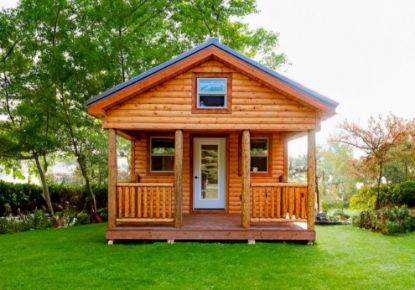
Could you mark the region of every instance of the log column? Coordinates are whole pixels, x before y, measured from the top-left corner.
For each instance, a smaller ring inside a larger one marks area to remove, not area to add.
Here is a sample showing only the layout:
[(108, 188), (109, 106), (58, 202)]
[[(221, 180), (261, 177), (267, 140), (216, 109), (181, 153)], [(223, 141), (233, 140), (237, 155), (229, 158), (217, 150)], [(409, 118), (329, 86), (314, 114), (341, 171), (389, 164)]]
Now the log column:
[(250, 147), (250, 132), (246, 129), (242, 134), (242, 189), (241, 212), (241, 216), (242, 224), (243, 228), (250, 228), (250, 164), (251, 160)]
[(288, 141), (287, 137), (283, 137), (283, 169), (282, 182), (287, 183), (288, 181)]
[(308, 164), (307, 173), (308, 199), (307, 197), (307, 226), (308, 230), (314, 230), (315, 218), (315, 183), (316, 171), (315, 140), (315, 130), (308, 130), (308, 156), (307, 160)]
[(108, 132), (108, 228), (112, 228), (116, 226), (116, 195), (117, 173), (117, 166), (116, 143), (116, 133), (115, 129), (109, 129)]
[(180, 228), (182, 225), (182, 204), (183, 182), (183, 134), (182, 130), (176, 130), (175, 135), (175, 157), (174, 180), (174, 187), (175, 205), (175, 209), (174, 224), (176, 228)]

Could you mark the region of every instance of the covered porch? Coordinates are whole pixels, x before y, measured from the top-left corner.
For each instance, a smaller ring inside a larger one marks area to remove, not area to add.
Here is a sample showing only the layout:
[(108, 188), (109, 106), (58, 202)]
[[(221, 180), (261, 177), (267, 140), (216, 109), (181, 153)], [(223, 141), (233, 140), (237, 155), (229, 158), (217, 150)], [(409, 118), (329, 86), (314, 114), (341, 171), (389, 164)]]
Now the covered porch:
[(251, 158), (251, 132), (247, 130), (241, 131), (241, 161), (240, 214), (231, 213), (227, 210), (219, 211), (187, 212), (183, 210), (183, 181), (184, 177), (183, 162), (183, 130), (174, 130), (174, 172), (171, 182), (117, 182), (117, 173), (116, 140), (117, 130), (108, 128), (109, 140), (108, 225), (106, 239), (110, 241), (115, 240), (294, 240), (311, 241), (315, 240), (314, 221), (314, 215), (315, 207), (314, 194), (315, 170), (315, 130), (307, 130), (308, 140), (308, 161), (307, 184), (297, 184), (287, 182), (286, 178), (272, 182), (260, 182), (251, 180), (250, 162)]

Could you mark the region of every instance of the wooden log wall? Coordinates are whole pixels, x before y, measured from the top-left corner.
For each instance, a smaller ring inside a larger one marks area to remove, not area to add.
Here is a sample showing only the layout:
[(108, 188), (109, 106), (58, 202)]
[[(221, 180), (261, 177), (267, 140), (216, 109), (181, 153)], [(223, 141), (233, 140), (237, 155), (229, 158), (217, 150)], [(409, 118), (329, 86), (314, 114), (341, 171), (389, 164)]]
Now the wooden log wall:
[[(227, 135), (228, 141), (227, 155), (229, 159), (229, 168), (227, 172), (228, 176), (228, 207), (229, 213), (240, 213), (241, 209), (241, 178), (239, 164), (240, 152), (239, 143), (240, 134), (236, 133), (231, 133)], [(134, 154), (135, 158), (134, 167), (134, 174), (139, 177), (140, 182), (147, 183), (174, 183), (174, 175), (158, 175), (153, 173), (149, 174), (147, 171), (147, 163), (148, 163), (146, 150), (148, 137), (143, 134), (142, 137), (134, 142)], [(280, 134), (271, 134), (272, 151), (271, 174), (263, 176), (253, 174), (251, 177), (251, 182), (256, 183), (267, 183), (278, 182), (284, 171), (284, 148), (281, 136)], [(185, 214), (189, 213), (191, 207), (190, 200), (191, 189), (190, 174), (192, 166), (190, 153), (191, 141), (191, 137), (189, 133), (183, 132), (183, 188), (182, 213)], [(155, 136), (163, 136), (163, 134), (149, 133)]]
[[(218, 61), (211, 60), (204, 63), (137, 96), (129, 99), (109, 111), (103, 122), (104, 127), (110, 127), (124, 129), (164, 129), (168, 130), (183, 129), (218, 130), (237, 130), (302, 131), (315, 128), (316, 113), (313, 109), (281, 93), (271, 89), (233, 69), (227, 67)], [(232, 112), (227, 114), (192, 114), (192, 72), (221, 72), (232, 73)]]

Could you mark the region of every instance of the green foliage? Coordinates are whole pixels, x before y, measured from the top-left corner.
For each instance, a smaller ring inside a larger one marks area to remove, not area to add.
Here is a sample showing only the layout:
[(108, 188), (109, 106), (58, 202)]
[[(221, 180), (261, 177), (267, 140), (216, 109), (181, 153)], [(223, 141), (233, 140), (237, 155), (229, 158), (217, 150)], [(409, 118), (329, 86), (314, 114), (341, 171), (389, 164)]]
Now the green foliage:
[(362, 187), (358, 189), (357, 193), (353, 195), (350, 199), (349, 206), (352, 209), (361, 209), (366, 210), (370, 208), (373, 208), (376, 202), (376, 189), (371, 187), (363, 186)]
[[(17, 184), (0, 181), (0, 216), (1, 216), (7, 213), (16, 213), (19, 209), (23, 212), (32, 212), (37, 208), (41, 208), (45, 207), (45, 203), (42, 197), (42, 190), (39, 186), (31, 184)], [(73, 206), (79, 210), (83, 210), (90, 202), (89, 196), (84, 187), (68, 187), (62, 184), (50, 186), (51, 197), (55, 208), (62, 209)], [(106, 207), (107, 199), (107, 188), (105, 184), (100, 186), (92, 186), (97, 197), (97, 202), (99, 207)]]
[(415, 230), (415, 220), (411, 215), (409, 210), (407, 206), (400, 207), (386, 207), (376, 210), (371, 209), (362, 211), (359, 216), (354, 219), (354, 225), (369, 230), (378, 231), (386, 235), (400, 233), (404, 233)]
[(55, 223), (55, 219), (49, 215), (45, 214), (45, 212), (41, 210), (37, 210), (33, 213), (28, 215), (23, 215), (4, 217), (0, 217), (0, 234), (12, 233), (16, 232), (20, 232), (37, 229), (44, 229), (52, 227)]
[[(379, 205), (384, 206), (397, 206), (406, 205), (410, 207), (415, 206), (415, 180), (411, 180), (397, 184), (387, 184), (380, 187), (379, 201)], [(357, 192), (350, 200), (350, 207), (354, 209), (367, 209), (375, 207), (376, 201), (377, 190), (375, 187), (371, 187), (363, 186)]]
[(97, 214), (101, 217), (103, 221), (107, 221), (108, 219), (108, 212), (107, 208), (100, 208), (99, 210), (98, 208)]
[[(278, 34), (262, 29), (251, 29), (242, 21), (245, 16), (256, 12), (255, 0), (243, 1), (205, 0), (185, 1), (156, 0), (152, 1), (130, 0), (94, 0), (90, 1), (72, 0), (47, 0), (35, 1), (23, 0), (13, 9), (1, 10), (0, 15), (0, 76), (0, 114), (7, 117), (0, 119), (0, 157), (7, 159), (32, 159), (37, 154), (45, 160), (55, 155), (63, 155), (69, 158), (75, 158), (79, 165), (76, 173), (82, 177), (92, 200), (94, 193), (89, 184), (105, 184), (107, 167), (106, 161), (107, 149), (106, 135), (98, 121), (87, 114), (86, 100), (130, 78), (163, 62), (204, 41), (209, 36), (217, 36), (226, 44), (241, 52), (253, 57), (274, 68), (285, 62), (285, 57), (275, 51), (278, 41)], [(47, 171), (47, 163), (42, 170)]]
[(411, 207), (415, 205), (415, 180), (411, 180), (413, 181), (408, 181), (395, 185), (395, 187), (393, 191), (393, 195), (392, 200), (394, 204), (399, 205), (405, 205), (405, 204)]
[(77, 217), (76, 224), (80, 225), (89, 224), (90, 222), (90, 215), (87, 213), (83, 212), (79, 212), (77, 215)]

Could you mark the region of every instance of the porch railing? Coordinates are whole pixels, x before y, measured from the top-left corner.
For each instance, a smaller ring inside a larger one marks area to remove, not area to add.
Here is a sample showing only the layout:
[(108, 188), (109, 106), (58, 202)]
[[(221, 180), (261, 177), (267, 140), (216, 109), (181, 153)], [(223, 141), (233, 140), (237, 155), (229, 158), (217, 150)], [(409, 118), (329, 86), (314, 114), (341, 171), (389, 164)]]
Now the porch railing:
[(117, 183), (117, 194), (116, 198), (117, 202), (116, 206), (117, 220), (116, 218), (117, 223), (134, 222), (173, 222), (174, 208), (173, 195), (174, 197), (173, 183)]
[(283, 221), (281, 220), (290, 221), (294, 221), (305, 220), (307, 217), (307, 185), (303, 184), (279, 183), (251, 183), (251, 221)]

